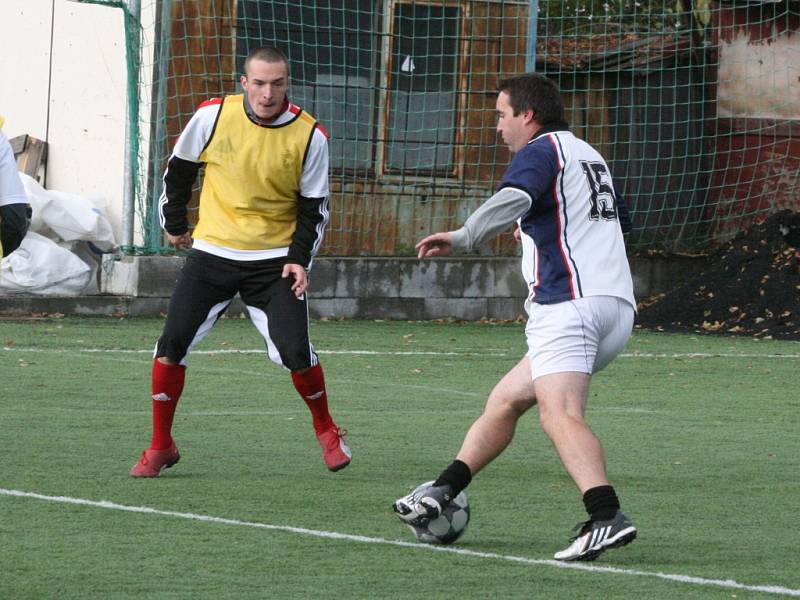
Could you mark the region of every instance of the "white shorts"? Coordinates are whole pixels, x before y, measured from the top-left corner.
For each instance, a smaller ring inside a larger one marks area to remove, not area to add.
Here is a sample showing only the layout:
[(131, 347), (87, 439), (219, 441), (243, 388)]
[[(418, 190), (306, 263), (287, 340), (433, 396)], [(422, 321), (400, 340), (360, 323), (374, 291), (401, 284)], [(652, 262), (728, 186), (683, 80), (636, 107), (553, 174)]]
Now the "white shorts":
[(554, 304), (542, 304), (532, 303), (529, 307), (529, 318), (525, 330), (529, 349), (527, 355), (529, 359), (533, 379), (549, 374), (565, 372), (578, 372), (592, 374), (600, 371), (612, 361), (622, 350), (630, 337), (633, 326), (635, 312), (633, 306), (624, 299), (610, 296), (592, 296)]

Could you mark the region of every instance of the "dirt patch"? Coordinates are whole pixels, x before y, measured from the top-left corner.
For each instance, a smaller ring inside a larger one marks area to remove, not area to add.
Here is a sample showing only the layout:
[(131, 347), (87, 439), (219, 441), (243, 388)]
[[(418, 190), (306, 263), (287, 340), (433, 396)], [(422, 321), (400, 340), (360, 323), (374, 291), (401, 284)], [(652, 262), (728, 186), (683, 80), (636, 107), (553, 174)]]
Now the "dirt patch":
[(786, 210), (775, 214), (739, 235), (718, 252), (702, 261), (697, 275), (692, 277), (679, 287), (665, 294), (660, 294), (641, 303), (637, 323), (642, 327), (660, 330), (689, 330), (710, 333), (739, 334), (768, 339), (800, 340), (800, 214)]

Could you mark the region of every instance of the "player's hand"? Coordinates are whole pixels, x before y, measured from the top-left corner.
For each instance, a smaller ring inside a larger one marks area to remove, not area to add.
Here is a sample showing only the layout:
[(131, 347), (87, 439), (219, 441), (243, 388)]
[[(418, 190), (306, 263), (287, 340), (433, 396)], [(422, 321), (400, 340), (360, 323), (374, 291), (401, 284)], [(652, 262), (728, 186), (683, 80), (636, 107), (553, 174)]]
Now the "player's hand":
[(284, 265), (282, 273), (282, 278), (294, 277), (294, 281), (291, 288), (298, 299), (302, 299), (303, 295), (308, 287), (308, 281), (306, 271), (304, 267), (300, 265), (292, 263), (288, 263)]
[(193, 241), (189, 232), (186, 233), (176, 236), (167, 233), (167, 237), (169, 244), (177, 249), (182, 250), (191, 249)]
[(450, 232), (440, 232), (428, 236), (419, 241), (415, 247), (418, 251), (418, 259), (431, 257), (451, 255), (452, 249), (452, 238)]
[(513, 233), (514, 238), (518, 243), (521, 242), (521, 229), (520, 227), (516, 227)]

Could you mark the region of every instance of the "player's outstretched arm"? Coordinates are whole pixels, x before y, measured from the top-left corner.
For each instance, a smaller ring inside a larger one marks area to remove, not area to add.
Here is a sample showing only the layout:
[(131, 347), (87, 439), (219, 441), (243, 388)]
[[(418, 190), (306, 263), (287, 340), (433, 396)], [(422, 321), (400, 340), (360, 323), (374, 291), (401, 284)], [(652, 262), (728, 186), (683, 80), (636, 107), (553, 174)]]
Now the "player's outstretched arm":
[(469, 216), (463, 226), (457, 230), (433, 234), (421, 240), (416, 246), (419, 258), (446, 256), (455, 253), (469, 252), (481, 244), (486, 242), (508, 228), (508, 226), (525, 213), (531, 207), (531, 198), (525, 191), (514, 188), (504, 188), (497, 192)]
[(418, 251), (418, 259), (440, 256), (446, 256), (452, 254), (452, 237), (450, 232), (440, 232), (428, 236), (419, 241), (415, 247)]

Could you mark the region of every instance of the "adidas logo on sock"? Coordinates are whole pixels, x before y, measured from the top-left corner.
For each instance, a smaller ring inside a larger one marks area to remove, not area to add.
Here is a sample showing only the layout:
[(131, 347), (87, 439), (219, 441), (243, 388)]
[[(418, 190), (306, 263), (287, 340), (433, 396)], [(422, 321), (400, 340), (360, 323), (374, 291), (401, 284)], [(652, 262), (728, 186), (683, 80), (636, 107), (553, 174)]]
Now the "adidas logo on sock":
[(152, 395), (152, 399), (155, 401), (169, 401), (172, 399), (165, 393), (160, 393)]

